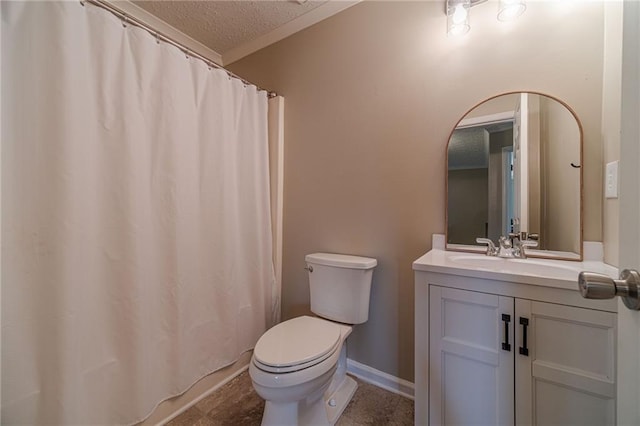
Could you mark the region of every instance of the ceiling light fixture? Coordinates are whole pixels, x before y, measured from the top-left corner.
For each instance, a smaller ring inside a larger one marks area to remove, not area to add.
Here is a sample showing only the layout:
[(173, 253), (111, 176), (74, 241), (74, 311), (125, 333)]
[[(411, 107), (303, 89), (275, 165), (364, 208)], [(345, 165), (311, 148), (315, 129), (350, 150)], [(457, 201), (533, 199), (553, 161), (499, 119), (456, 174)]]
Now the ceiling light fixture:
[[(450, 36), (457, 36), (462, 35), (468, 32), (470, 28), (469, 12), (471, 7), (487, 2), (487, 0), (445, 0), (445, 12), (447, 16), (447, 34)], [(521, 15), (526, 9), (526, 0), (500, 0), (497, 17), (498, 21), (510, 21), (515, 19)]]

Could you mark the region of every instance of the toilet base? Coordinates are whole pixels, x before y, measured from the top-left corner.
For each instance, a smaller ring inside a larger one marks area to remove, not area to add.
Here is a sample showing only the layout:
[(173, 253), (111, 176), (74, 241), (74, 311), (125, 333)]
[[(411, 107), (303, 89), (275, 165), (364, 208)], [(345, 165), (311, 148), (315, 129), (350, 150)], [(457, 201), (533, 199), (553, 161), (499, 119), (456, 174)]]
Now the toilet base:
[(335, 392), (325, 399), (325, 406), (328, 419), (331, 425), (335, 424), (351, 400), (358, 386), (355, 380), (349, 376), (345, 376), (343, 381), (338, 387)]
[(312, 402), (302, 401), (287, 403), (276, 403), (269, 401), (266, 402), (262, 420), (262, 425), (279, 425), (277, 426), (309, 425), (320, 426), (318, 425), (332, 426), (336, 423), (351, 400), (358, 386), (355, 380), (346, 375), (341, 383), (332, 394), (327, 397), (318, 399), (312, 398)]
[(341, 325), (341, 347), (339, 351), (322, 363), (299, 372), (294, 373), (298, 379), (302, 379), (299, 374), (331, 364), (331, 369), (324, 368), (322, 374), (312, 372), (306, 373), (307, 379), (292, 382), (285, 386), (275, 382), (285, 378), (278, 375), (264, 372), (252, 361), (249, 369), (255, 391), (266, 401), (262, 421), (262, 426), (334, 426), (353, 396), (357, 388), (357, 384), (353, 378), (347, 376), (346, 339), (352, 330), (351, 326)]

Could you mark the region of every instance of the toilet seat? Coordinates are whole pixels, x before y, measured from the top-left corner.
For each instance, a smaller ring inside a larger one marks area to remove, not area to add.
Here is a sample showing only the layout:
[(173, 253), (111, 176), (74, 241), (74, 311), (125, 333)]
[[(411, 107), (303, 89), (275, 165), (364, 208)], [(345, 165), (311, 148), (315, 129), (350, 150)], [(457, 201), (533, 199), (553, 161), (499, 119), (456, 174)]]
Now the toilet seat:
[(302, 316), (281, 323), (268, 330), (259, 340), (255, 347), (253, 357), (256, 367), (264, 371), (274, 373), (286, 373), (298, 371), (315, 365), (327, 359), (340, 347), (341, 339), (340, 325), (322, 319), (306, 316)]

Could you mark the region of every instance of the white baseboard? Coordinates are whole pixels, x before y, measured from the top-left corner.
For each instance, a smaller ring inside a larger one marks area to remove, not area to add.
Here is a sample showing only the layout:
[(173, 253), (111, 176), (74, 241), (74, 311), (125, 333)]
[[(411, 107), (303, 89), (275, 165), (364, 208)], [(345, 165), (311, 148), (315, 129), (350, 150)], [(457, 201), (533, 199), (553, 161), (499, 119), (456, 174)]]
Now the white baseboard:
[(413, 400), (414, 398), (414, 383), (408, 381), (391, 375), (378, 370), (348, 358), (347, 361), (347, 372), (352, 375), (368, 383)]

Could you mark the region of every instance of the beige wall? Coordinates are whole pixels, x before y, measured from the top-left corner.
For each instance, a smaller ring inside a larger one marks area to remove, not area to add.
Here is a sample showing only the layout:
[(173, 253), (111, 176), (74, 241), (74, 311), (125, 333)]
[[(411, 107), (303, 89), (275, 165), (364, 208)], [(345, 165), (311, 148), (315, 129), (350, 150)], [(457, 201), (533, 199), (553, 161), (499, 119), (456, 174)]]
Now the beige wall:
[(513, 113), (515, 110), (520, 99), (520, 94), (512, 94), (508, 95), (503, 95), (484, 102), (476, 107), (467, 114), (466, 113), (465, 118), (473, 118), (500, 113), (509, 112)]
[[(431, 248), (431, 233), (444, 233), (445, 189), (445, 149), (451, 129), (465, 112), (486, 98), (502, 92), (528, 90), (551, 94), (573, 106), (585, 129), (586, 240), (601, 240), (602, 154), (600, 136), (603, 40), (603, 4), (594, 2), (560, 2), (529, 2), (526, 13), (517, 21), (506, 25), (495, 20), (496, 4), (488, 3), (473, 8), (472, 30), (463, 38), (447, 38), (443, 2), (380, 2), (366, 1), (229, 66), (233, 71), (264, 87), (275, 90), (286, 98), (285, 143), (283, 318), (288, 318), (308, 311), (309, 293), (303, 255), (317, 250), (375, 256), (380, 262), (374, 273), (369, 322), (356, 327), (348, 343), (348, 357), (390, 374), (413, 381), (413, 331), (414, 301), (412, 261)], [(575, 9), (569, 16), (566, 8)]]

